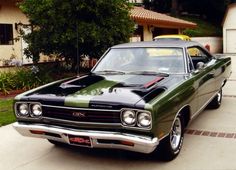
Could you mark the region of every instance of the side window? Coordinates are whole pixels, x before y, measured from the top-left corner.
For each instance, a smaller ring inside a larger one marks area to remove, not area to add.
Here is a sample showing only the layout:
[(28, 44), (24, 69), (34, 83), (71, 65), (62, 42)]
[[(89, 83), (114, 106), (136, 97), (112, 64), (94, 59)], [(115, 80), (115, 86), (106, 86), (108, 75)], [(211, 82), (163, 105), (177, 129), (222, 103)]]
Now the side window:
[(189, 53), (190, 59), (191, 59), (195, 69), (196, 69), (197, 63), (200, 62), (207, 63), (211, 60), (211, 56), (204, 51), (204, 50), (199, 47), (190, 47), (187, 49), (188, 55)]

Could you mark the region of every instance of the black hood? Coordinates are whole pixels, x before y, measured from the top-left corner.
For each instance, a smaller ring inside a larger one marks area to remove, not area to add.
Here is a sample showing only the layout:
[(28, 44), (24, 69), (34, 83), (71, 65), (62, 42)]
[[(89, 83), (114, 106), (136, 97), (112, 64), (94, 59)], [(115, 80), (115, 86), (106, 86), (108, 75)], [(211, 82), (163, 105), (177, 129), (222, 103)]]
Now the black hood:
[(55, 105), (77, 107), (109, 108), (134, 107), (138, 107), (142, 108), (147, 103), (155, 97), (164, 92), (171, 86), (183, 80), (183, 76), (169, 76), (147, 75), (137, 75), (86, 75), (81, 77), (77, 77), (72, 79), (50, 85), (27, 94), (20, 99), (25, 100), (31, 100), (40, 102), (47, 105)]

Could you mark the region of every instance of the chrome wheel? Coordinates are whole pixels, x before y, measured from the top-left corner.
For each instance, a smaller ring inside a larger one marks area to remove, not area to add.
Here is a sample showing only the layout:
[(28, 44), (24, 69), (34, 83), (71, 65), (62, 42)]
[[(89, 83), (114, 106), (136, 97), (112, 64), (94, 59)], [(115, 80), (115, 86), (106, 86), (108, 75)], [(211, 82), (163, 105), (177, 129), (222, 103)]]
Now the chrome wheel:
[(165, 161), (169, 161), (174, 159), (179, 153), (182, 147), (184, 136), (183, 132), (184, 130), (184, 119), (182, 116), (181, 112), (179, 112), (179, 114), (174, 121), (170, 132), (169, 135), (160, 142), (159, 149), (161, 153), (161, 159)]
[(217, 94), (217, 101), (219, 105), (221, 102), (222, 96), (222, 92), (220, 90)]
[(172, 149), (174, 150), (178, 149), (179, 146), (181, 142), (182, 132), (181, 121), (179, 117), (177, 117), (172, 128), (170, 135), (170, 141)]

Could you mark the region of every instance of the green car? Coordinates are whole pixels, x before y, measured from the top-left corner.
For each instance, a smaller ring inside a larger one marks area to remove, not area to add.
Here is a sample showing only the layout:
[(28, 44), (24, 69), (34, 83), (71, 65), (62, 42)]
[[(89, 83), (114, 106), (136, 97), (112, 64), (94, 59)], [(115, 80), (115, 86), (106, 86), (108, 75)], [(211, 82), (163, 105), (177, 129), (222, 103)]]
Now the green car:
[(220, 107), (222, 98), (222, 88), (225, 84), (231, 73), (231, 58), (217, 58), (209, 53), (207, 50), (197, 43), (189, 41), (173, 40), (168, 41), (145, 42), (121, 44), (111, 47), (101, 58), (89, 74), (57, 81), (29, 91), (19, 95), (15, 98), (14, 107), (16, 117), (18, 121), (13, 125), (16, 130), (24, 136), (43, 138), (56, 145), (65, 144), (93, 148), (112, 148), (144, 153), (148, 154), (154, 152), (160, 155), (162, 159), (168, 161), (174, 159), (179, 153), (183, 144), (184, 134), (184, 130), (195, 117), (206, 107), (216, 108)]

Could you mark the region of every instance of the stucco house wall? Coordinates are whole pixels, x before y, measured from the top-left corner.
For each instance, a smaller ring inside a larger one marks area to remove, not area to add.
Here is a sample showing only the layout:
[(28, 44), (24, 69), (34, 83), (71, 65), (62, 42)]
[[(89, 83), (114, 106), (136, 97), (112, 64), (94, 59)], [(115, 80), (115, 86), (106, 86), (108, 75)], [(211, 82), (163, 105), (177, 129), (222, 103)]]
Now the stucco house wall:
[[(15, 30), (15, 24), (18, 23), (28, 24), (28, 20), (26, 16), (21, 12), (19, 8), (13, 5), (12, 6), (12, 1), (8, 1), (0, 0), (0, 24), (11, 24), (13, 28), (13, 37), (14, 39), (18, 37), (19, 35), (17, 32), (16, 28)], [(13, 44), (9, 45), (0, 45), (0, 66), (3, 62), (3, 60), (8, 60), (13, 56), (15, 56), (17, 60), (22, 60), (22, 49), (21, 51), (22, 42), (20, 38), (18, 41), (13, 41)]]
[(236, 53), (236, 3), (229, 5), (227, 10), (225, 14), (225, 17), (222, 24), (223, 24), (223, 52), (226, 53)]

